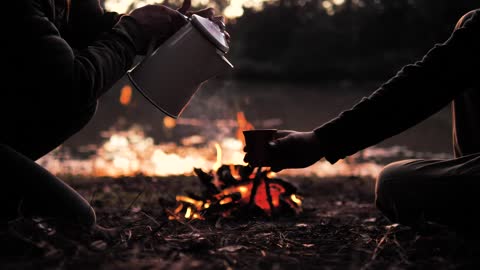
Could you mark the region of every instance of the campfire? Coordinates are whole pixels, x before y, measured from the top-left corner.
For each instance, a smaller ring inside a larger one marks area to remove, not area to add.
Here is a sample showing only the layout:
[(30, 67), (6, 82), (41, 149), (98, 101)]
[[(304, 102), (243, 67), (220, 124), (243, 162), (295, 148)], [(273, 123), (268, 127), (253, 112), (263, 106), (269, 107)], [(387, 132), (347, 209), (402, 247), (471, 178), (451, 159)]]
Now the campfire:
[[(205, 219), (223, 217), (249, 216), (260, 217), (275, 217), (279, 215), (296, 215), (302, 211), (302, 198), (296, 193), (297, 189), (291, 184), (279, 178), (268, 168), (256, 168), (246, 165), (228, 165), (222, 164), (222, 147), (216, 143), (217, 161), (209, 173), (199, 168), (193, 169), (203, 187), (203, 191), (201, 195), (196, 194), (180, 195), (176, 196), (177, 205), (175, 209), (166, 210), (170, 220), (187, 219)], [(247, 120), (243, 112), (238, 112), (237, 117), (237, 126), (236, 138), (244, 144), (243, 131), (254, 129), (253, 125)]]
[(167, 210), (170, 220), (181, 219), (205, 219), (221, 217), (232, 217), (248, 215), (258, 217), (273, 217), (299, 214), (302, 210), (302, 198), (296, 193), (297, 189), (291, 184), (279, 178), (272, 172), (268, 169), (256, 168), (240, 165), (222, 165), (218, 170), (208, 173), (200, 169), (195, 169), (195, 172), (204, 189), (201, 195), (190, 194), (187, 196), (180, 195), (176, 197), (177, 205), (175, 209)]

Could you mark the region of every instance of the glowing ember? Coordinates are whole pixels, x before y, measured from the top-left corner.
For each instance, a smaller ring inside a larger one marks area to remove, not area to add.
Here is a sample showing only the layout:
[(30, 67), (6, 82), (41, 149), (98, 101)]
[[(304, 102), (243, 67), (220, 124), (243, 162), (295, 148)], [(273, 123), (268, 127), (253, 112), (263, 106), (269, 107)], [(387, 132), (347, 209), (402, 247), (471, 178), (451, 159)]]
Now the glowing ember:
[(128, 85), (125, 85), (121, 90), (120, 98), (119, 100), (122, 105), (126, 106), (130, 104), (132, 97), (132, 87)]
[(233, 202), (233, 199), (230, 197), (228, 197), (219, 201), (219, 204), (222, 205), (228, 204)]
[(176, 127), (176, 120), (170, 117), (166, 116), (163, 121), (164, 126), (168, 129), (172, 129)]
[(211, 173), (206, 173), (198, 168), (194, 170), (205, 189), (202, 196), (190, 195), (194, 197), (181, 196), (177, 196), (177, 206), (173, 211), (168, 209), (169, 219), (198, 219), (215, 218), (221, 216), (226, 217), (245, 216), (265, 216), (269, 217), (281, 215), (294, 214), (299, 214), (302, 210), (302, 198), (296, 194), (296, 188), (292, 185), (278, 178), (268, 178), (273, 175), (268, 169), (263, 170), (239, 165), (223, 165), (217, 170)]

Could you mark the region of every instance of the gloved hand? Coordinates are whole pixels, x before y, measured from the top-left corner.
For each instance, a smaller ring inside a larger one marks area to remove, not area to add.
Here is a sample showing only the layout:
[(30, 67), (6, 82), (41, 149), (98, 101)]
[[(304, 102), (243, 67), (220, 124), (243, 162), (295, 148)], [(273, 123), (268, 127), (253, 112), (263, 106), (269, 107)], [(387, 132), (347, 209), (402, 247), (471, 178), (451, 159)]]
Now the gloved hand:
[[(129, 14), (140, 26), (148, 41), (146, 45), (147, 46), (151, 44), (151, 42), (155, 42), (157, 46), (161, 44), (188, 22), (181, 13), (163, 5), (147, 5), (145, 6), (134, 10)], [(140, 48), (141, 52), (145, 52), (148, 48)]]
[[(215, 16), (215, 11), (212, 7), (197, 11), (189, 11), (191, 4), (191, 0), (184, 0), (183, 4), (177, 11), (163, 5), (149, 5), (133, 10), (129, 15), (139, 23), (147, 35), (150, 42), (155, 42), (155, 47), (160, 45), (187, 23), (185, 16), (189, 17), (193, 14), (207, 18), (218, 24), (223, 29), (225, 29), (225, 24), (223, 16)], [(228, 41), (230, 38), (229, 33), (224, 32)], [(144, 52), (148, 49), (144, 48)]]

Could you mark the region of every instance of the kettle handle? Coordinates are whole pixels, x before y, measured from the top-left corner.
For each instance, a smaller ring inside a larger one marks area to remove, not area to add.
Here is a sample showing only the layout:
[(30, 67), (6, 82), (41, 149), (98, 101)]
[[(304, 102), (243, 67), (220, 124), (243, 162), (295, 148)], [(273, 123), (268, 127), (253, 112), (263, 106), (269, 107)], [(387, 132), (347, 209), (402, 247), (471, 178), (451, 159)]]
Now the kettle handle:
[(154, 52), (157, 47), (156, 45), (157, 43), (155, 39), (152, 39), (149, 43), (147, 49), (147, 53), (146, 51), (145, 58), (146, 58), (150, 57)]

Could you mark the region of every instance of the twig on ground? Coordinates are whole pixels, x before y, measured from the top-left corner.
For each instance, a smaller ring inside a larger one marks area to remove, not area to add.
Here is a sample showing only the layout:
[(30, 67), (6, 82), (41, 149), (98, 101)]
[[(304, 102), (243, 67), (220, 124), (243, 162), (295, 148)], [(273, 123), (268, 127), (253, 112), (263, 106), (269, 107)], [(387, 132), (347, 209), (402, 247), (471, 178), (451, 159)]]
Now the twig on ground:
[(123, 215), (127, 214), (131, 209), (133, 205), (139, 198), (144, 192), (146, 190), (141, 190), (143, 191), (140, 191), (133, 201), (132, 201), (128, 207), (124, 212)]
[(155, 218), (148, 214), (144, 211), (143, 210), (139, 212), (142, 214), (153, 222), (158, 226), (160, 226), (160, 224)]

